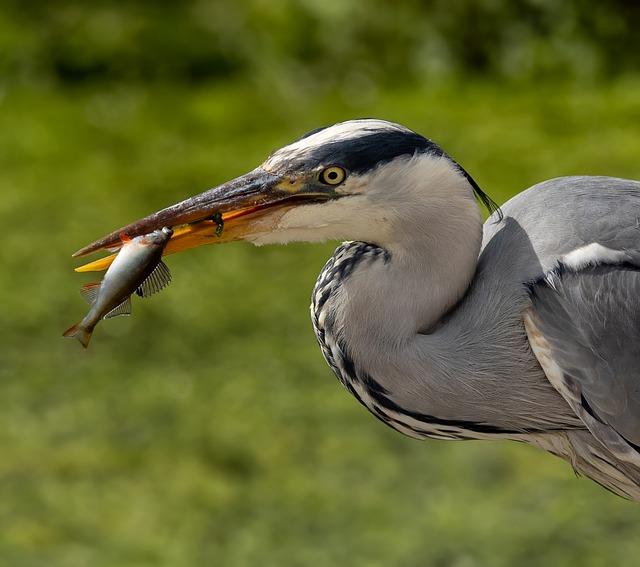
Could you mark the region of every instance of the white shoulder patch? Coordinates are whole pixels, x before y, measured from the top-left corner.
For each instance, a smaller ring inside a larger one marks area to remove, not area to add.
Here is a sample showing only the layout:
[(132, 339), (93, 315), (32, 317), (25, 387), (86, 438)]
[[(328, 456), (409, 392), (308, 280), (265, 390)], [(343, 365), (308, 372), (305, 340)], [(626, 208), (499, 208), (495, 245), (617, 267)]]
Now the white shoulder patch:
[(615, 250), (594, 242), (574, 250), (563, 256), (561, 262), (571, 269), (576, 271), (592, 265), (599, 265), (605, 263), (620, 263), (624, 261), (628, 258), (628, 254), (622, 250)]

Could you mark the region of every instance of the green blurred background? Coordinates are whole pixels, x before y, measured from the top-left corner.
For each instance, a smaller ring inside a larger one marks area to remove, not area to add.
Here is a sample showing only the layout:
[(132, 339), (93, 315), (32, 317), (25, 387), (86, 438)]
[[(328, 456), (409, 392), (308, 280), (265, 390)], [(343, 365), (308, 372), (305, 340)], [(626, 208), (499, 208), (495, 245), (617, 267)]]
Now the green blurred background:
[(255, 167), (271, 150), (312, 128), (353, 117), (375, 116), (401, 122), (441, 143), (499, 203), (537, 181), (568, 174), (603, 174), (640, 179), (640, 9), (637, 2), (526, 0), (363, 2), (356, 0), (247, 0), (240, 2), (1, 1), (0, 10), (0, 218), (3, 225), (0, 278), (0, 566), (445, 566), (630, 565), (640, 557), (640, 509), (585, 480), (577, 480), (567, 463), (515, 443), (412, 441), (384, 427), (344, 392), (321, 358), (308, 317), (309, 295), (317, 274), (334, 245), (256, 249), (244, 244), (204, 248), (169, 259), (175, 282), (160, 297), (134, 303), (134, 316), (102, 323), (88, 352), (59, 335), (87, 310), (76, 289), (90, 279), (74, 273), (70, 252), (117, 226)]

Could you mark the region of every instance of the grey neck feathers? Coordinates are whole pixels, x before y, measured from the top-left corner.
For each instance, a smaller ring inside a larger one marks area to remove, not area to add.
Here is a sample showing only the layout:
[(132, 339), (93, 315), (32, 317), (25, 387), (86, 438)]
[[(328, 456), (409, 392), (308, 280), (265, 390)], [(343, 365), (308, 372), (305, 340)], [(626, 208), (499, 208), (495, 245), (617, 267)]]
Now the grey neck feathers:
[[(338, 248), (319, 276), (313, 296), (312, 315), (317, 335), (325, 357), (344, 385), (376, 415), (397, 429), (414, 436), (464, 437), (460, 430), (435, 431), (424, 422), (420, 427), (403, 425), (394, 415), (402, 411), (403, 397), (416, 395), (420, 398), (407, 403), (416, 415), (428, 409), (430, 419), (435, 406), (433, 402), (455, 387), (444, 382), (437, 363), (443, 354), (436, 344), (421, 344), (429, 330), (437, 327), (444, 315), (462, 298), (474, 275), (482, 234), (479, 210), (467, 188), (450, 196), (446, 208), (414, 207), (401, 214), (402, 222), (392, 231), (393, 237), (384, 247), (360, 242), (347, 242)], [(451, 416), (441, 415), (445, 423)]]
[[(483, 438), (498, 435), (517, 439), (520, 433), (546, 430), (565, 421), (568, 428), (576, 425), (564, 417), (564, 409), (558, 406), (556, 393), (541, 377), (532, 361), (519, 316), (521, 305), (495, 301), (488, 295), (481, 301), (467, 301), (468, 297), (483, 291), (484, 283), (474, 282), (482, 233), (479, 211), (469, 191), (450, 192), (448, 203), (437, 206), (414, 206), (402, 211), (387, 243), (377, 245), (348, 241), (338, 248), (318, 278), (312, 301), (313, 322), (324, 356), (345, 387), (376, 416), (396, 429), (413, 437), (466, 438)], [(521, 388), (541, 389), (532, 399), (543, 400), (539, 407), (529, 407)]]
[(351, 245), (350, 272), (335, 289), (331, 304), (335, 315), (337, 332), (356, 358), (361, 354), (363, 363), (376, 358), (388, 359), (411, 343), (418, 333), (427, 331), (437, 325), (445, 313), (461, 299), (473, 279), (482, 238), (482, 226), (479, 210), (466, 179), (456, 174), (447, 179), (446, 187), (427, 191), (411, 188), (412, 193), (427, 196), (419, 200), (412, 198), (410, 206), (398, 205), (398, 213), (385, 241), (375, 247), (385, 253), (372, 254), (373, 247), (355, 243)]

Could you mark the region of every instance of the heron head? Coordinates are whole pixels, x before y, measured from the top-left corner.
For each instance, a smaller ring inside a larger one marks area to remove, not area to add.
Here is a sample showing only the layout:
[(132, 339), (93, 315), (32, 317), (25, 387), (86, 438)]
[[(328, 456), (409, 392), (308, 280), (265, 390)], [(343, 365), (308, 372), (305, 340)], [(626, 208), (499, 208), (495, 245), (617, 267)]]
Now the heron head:
[(293, 241), (362, 240), (384, 246), (390, 244), (415, 219), (423, 228), (443, 215), (443, 208), (456, 209), (456, 199), (475, 207), (473, 195), (490, 202), (464, 170), (431, 141), (401, 125), (381, 120), (366, 119), (347, 121), (313, 131), (273, 153), (256, 169), (231, 181), (157, 212), (110, 234), (77, 252), (79, 256), (103, 248), (117, 247), (120, 232), (133, 236), (164, 227), (175, 227), (174, 235), (165, 252), (171, 253), (204, 244), (243, 239), (257, 244), (284, 243)]

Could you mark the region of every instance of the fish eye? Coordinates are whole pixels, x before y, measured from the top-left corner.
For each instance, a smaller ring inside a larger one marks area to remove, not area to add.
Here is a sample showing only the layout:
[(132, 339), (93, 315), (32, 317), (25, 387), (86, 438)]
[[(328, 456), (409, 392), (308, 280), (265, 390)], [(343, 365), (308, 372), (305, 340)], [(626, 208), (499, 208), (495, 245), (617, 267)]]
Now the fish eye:
[(345, 169), (339, 166), (330, 166), (321, 171), (320, 176), (320, 181), (325, 184), (332, 185), (338, 185), (344, 181), (347, 175)]

